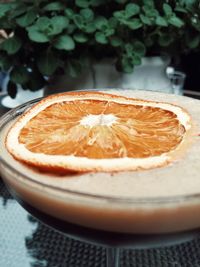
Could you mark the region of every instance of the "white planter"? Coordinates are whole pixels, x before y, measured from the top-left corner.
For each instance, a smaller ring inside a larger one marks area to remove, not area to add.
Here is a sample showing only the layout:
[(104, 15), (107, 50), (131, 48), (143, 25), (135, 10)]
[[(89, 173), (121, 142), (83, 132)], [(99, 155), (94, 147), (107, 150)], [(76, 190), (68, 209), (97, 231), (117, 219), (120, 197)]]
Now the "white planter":
[(115, 67), (114, 61), (109, 59), (105, 59), (99, 63), (95, 63), (92, 67), (93, 77), (93, 88), (97, 89), (100, 88), (122, 88), (123, 76), (123, 74), (117, 71)]
[(86, 69), (82, 75), (77, 78), (72, 78), (64, 76), (60, 77), (54, 77), (52, 84), (48, 87), (48, 91), (44, 94), (50, 94), (54, 92), (66, 91), (73, 90), (94, 88), (95, 89), (104, 88), (108, 88), (137, 89), (159, 91), (161, 92), (172, 93), (171, 83), (169, 79), (166, 74), (166, 69), (170, 61), (169, 58), (155, 57), (151, 57), (149, 58), (144, 58), (141, 65), (134, 68), (134, 72), (130, 74), (126, 74), (118, 72), (115, 68), (113, 60), (109, 60), (105, 59), (98, 63), (93, 64), (90, 69)]
[(138, 89), (164, 92), (167, 93), (172, 93), (172, 89), (170, 80), (169, 79), (166, 74), (166, 69), (170, 62), (169, 58), (155, 57), (147, 57), (142, 59), (142, 64), (139, 66), (135, 67), (134, 72), (131, 74), (124, 74), (123, 77), (122, 84), (122, 88)]

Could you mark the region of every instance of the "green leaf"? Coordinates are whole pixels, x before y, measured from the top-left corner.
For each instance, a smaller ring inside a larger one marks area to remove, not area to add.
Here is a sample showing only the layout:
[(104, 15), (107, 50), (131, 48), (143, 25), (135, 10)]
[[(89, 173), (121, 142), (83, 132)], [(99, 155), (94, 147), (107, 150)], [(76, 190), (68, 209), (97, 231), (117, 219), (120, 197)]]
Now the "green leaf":
[(4, 52), (2, 53), (0, 53), (0, 70), (3, 71), (8, 71), (13, 64), (12, 61), (8, 55)]
[(20, 3), (18, 3), (16, 7), (11, 10), (13, 11), (9, 14), (10, 18), (16, 18), (20, 16), (25, 14), (27, 11), (27, 5), (23, 3), (18, 4)]
[(60, 2), (53, 2), (51, 3), (50, 3), (43, 7), (43, 10), (50, 11), (59, 11), (64, 9), (65, 8), (64, 4), (63, 4)]
[(160, 45), (160, 46), (165, 47), (169, 46), (173, 41), (173, 37), (169, 34), (160, 34), (159, 39), (158, 37), (158, 41)]
[(75, 33), (73, 36), (74, 40), (79, 43), (84, 43), (88, 41), (88, 36), (86, 34), (82, 33)]
[(59, 15), (61, 16), (56, 16), (51, 18), (50, 22), (52, 26), (51, 29), (48, 34), (51, 35), (55, 35), (60, 33), (65, 29), (67, 28), (69, 23), (69, 19), (67, 17), (63, 16)]
[(54, 16), (51, 18), (49, 18), (45, 16), (40, 17), (37, 21), (35, 25), (32, 27), (35, 27), (36, 31), (43, 33), (46, 37), (56, 35), (62, 32), (63, 30), (68, 28), (69, 23), (69, 19), (65, 16), (60, 15), (58, 16)]
[(182, 5), (186, 5), (187, 7), (190, 6), (194, 5), (197, 1), (195, 0), (180, 0), (180, 4)]
[(78, 7), (85, 8), (89, 7), (90, 4), (88, 0), (76, 0), (75, 3)]
[(132, 73), (134, 68), (134, 66), (131, 59), (126, 56), (123, 56), (121, 63), (122, 67), (122, 71), (126, 73)]
[(110, 27), (113, 28), (117, 28), (118, 24), (118, 22), (116, 18), (115, 17), (111, 17), (111, 19), (110, 17), (108, 22)]
[(94, 19), (94, 11), (93, 13), (92, 9), (86, 8), (84, 10), (83, 8), (80, 12), (80, 14), (85, 20), (86, 21), (90, 22), (91, 21)]
[(115, 32), (115, 30), (111, 28), (106, 28), (106, 29), (102, 31), (105, 35), (105, 36), (109, 37), (113, 35)]
[(151, 7), (147, 6), (143, 6), (142, 8), (144, 11), (146, 16), (150, 18), (154, 18), (158, 16), (159, 14), (157, 10)]
[(77, 28), (75, 24), (73, 23), (74, 24), (69, 24), (66, 30), (66, 32), (70, 35), (74, 33)]
[(44, 43), (49, 42), (49, 37), (43, 33), (38, 30), (37, 27), (33, 26), (28, 28), (28, 33), (29, 39), (35, 42), (40, 43)]
[(152, 25), (152, 23), (149, 17), (146, 16), (142, 14), (140, 14), (140, 18), (143, 23), (144, 24), (148, 25)]
[(92, 22), (90, 23), (89, 23), (82, 29), (87, 33), (92, 33), (96, 31), (96, 28), (94, 23)]
[(146, 49), (143, 43), (139, 41), (135, 41), (135, 43), (134, 41), (132, 45), (133, 49), (135, 55), (136, 54), (140, 56), (144, 56), (146, 51)]
[(74, 22), (76, 26), (77, 24), (78, 29), (79, 27), (81, 30), (84, 25), (84, 21), (83, 17), (79, 15), (75, 15), (74, 18)]
[(96, 29), (94, 22), (92, 20), (91, 22), (85, 19), (83, 16), (79, 15), (75, 15), (73, 19), (76, 26), (83, 31), (87, 33), (93, 33)]
[(74, 11), (72, 9), (68, 8), (64, 10), (64, 14), (70, 19), (73, 19), (74, 15)]
[(69, 51), (74, 49), (75, 47), (75, 43), (73, 39), (68, 35), (62, 35), (60, 36), (56, 39), (56, 40), (54, 44), (54, 47), (60, 50), (65, 50)]
[(167, 21), (165, 20), (166, 19), (160, 16), (158, 16), (157, 18), (156, 16), (156, 21), (155, 21), (158, 26), (160, 26), (167, 27), (168, 25)]
[(113, 47), (118, 47), (122, 45), (123, 43), (122, 39), (120, 37), (116, 36), (112, 36), (110, 39), (110, 42)]
[(154, 0), (143, 0), (144, 5), (149, 8), (154, 8), (155, 6), (154, 2), (156, 1)]
[(187, 13), (187, 9), (182, 6), (176, 6), (175, 9), (176, 12), (186, 13), (185, 14)]
[(172, 25), (178, 28), (182, 27), (182, 25), (183, 27), (185, 23), (184, 22), (184, 21), (179, 18), (175, 16), (173, 16), (169, 18), (168, 22)]
[(37, 21), (35, 26), (37, 27), (39, 31), (43, 32), (48, 29), (49, 25), (51, 24), (50, 20), (47, 16), (44, 16), (40, 17)]
[(56, 55), (51, 52), (46, 52), (48, 53), (42, 53), (39, 58), (38, 56), (37, 63), (37, 65), (40, 72), (45, 76), (49, 76), (53, 74), (59, 66), (60, 65), (60, 61)]
[(1, 49), (2, 49), (8, 53), (10, 55), (14, 54), (21, 48), (22, 44), (21, 40), (17, 37), (15, 36), (12, 37), (7, 39), (1, 44)]
[(33, 23), (35, 20), (37, 16), (37, 12), (33, 10), (32, 10), (28, 12), (22, 16), (16, 19), (17, 24), (21, 26), (22, 27), (26, 27)]
[(132, 63), (133, 61), (134, 66), (139, 65), (141, 65), (142, 61), (140, 56), (135, 54), (133, 57)]
[(108, 26), (108, 21), (105, 17), (101, 16), (100, 16), (96, 18), (94, 24), (95, 22), (95, 25), (98, 30), (102, 30), (105, 26)]
[(199, 34), (191, 36), (193, 35), (188, 33), (188, 35), (186, 35), (186, 40), (187, 44), (190, 49), (194, 49), (198, 47), (200, 43), (200, 36)]
[(6, 15), (7, 12), (11, 10), (11, 5), (8, 3), (1, 3), (0, 6), (0, 18)]
[(126, 57), (131, 58), (132, 58), (133, 54), (134, 56), (133, 45), (130, 43), (126, 43), (125, 46)]
[(134, 16), (140, 12), (140, 8), (137, 4), (131, 3), (130, 3), (126, 5), (125, 9), (126, 17), (129, 18), (133, 16)]
[(67, 74), (68, 74), (72, 77), (76, 78), (81, 72), (82, 70), (82, 66), (80, 62), (81, 61), (75, 60), (68, 60), (67, 63)]
[(115, 11), (113, 14), (115, 18), (119, 20), (124, 19), (126, 19), (126, 15), (125, 11)]
[(107, 44), (108, 42), (108, 40), (104, 33), (100, 32), (96, 32), (95, 36), (95, 40), (99, 43), (103, 44)]
[(10, 77), (11, 81), (17, 84), (22, 84), (26, 83), (29, 79), (30, 74), (29, 73), (27, 69), (23, 66), (17, 66), (13, 68), (10, 73)]
[(166, 16), (169, 16), (173, 14), (173, 11), (170, 5), (166, 3), (164, 3), (163, 6), (163, 10)]
[(140, 19), (133, 19), (127, 22), (126, 21), (126, 25), (131, 29), (134, 30), (138, 29), (142, 27), (142, 21), (141, 23)]

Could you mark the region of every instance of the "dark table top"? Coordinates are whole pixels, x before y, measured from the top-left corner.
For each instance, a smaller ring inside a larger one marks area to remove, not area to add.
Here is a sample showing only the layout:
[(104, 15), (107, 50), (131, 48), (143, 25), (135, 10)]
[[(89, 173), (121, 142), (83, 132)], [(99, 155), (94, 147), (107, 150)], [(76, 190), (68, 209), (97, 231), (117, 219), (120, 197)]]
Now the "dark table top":
[[(0, 267), (106, 267), (106, 252), (104, 248), (71, 239), (59, 233), (40, 222), (23, 209), (13, 198), (7, 190), (3, 182), (0, 177)], [(120, 261), (121, 267), (200, 267), (200, 238), (197, 236), (194, 240), (178, 245), (165, 248), (140, 250), (125, 249), (121, 251)], [(0, 115), (9, 110), (4, 107), (0, 106)]]

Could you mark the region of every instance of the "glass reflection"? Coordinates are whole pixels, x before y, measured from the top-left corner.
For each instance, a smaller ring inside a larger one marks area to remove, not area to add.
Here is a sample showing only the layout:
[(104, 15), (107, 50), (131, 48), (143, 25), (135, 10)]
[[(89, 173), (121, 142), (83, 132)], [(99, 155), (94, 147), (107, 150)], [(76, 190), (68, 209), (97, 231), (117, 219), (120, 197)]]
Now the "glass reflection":
[(87, 267), (89, 266), (102, 267), (106, 266), (105, 255), (105, 249), (70, 239), (60, 233), (57, 232), (41, 223), (24, 210), (11, 196), (5, 187), (1, 179), (0, 180), (0, 267), (78, 267), (82, 266)]
[(26, 236), (32, 236), (33, 232), (37, 229), (37, 223), (30, 223), (27, 217), (27, 212), (14, 200), (6, 189), (0, 177), (0, 256), (1, 254), (0, 261), (0, 267), (28, 267), (32, 265), (33, 259), (32, 257), (28, 255), (25, 240)]
[[(6, 189), (0, 178), (0, 267), (94, 267), (106, 267), (106, 258), (105, 249), (70, 239), (39, 222), (25, 211), (11, 196)], [(198, 253), (200, 249), (200, 238), (182, 245), (159, 249), (137, 250), (122, 250), (120, 261), (121, 266), (126, 267), (134, 266), (141, 267), (145, 267), (149, 266), (153, 267), (162, 266), (170, 267), (174, 266), (189, 267), (195, 267), (200, 266), (200, 254)]]

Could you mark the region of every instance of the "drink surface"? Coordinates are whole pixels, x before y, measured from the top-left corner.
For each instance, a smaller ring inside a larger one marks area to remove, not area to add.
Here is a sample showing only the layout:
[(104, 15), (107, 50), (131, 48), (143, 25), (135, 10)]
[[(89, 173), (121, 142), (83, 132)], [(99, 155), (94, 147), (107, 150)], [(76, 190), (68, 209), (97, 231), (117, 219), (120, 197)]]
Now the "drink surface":
[[(167, 201), (164, 209), (158, 205), (152, 204), (151, 199), (160, 199), (162, 203), (165, 198), (169, 200), (178, 197), (188, 196), (200, 193), (200, 166), (199, 162), (200, 148), (200, 143), (199, 136), (194, 136), (194, 141), (181, 158), (167, 166), (148, 170), (128, 172), (110, 173), (88, 173), (77, 175), (56, 176), (55, 174), (43, 173), (39, 172), (24, 165), (17, 161), (7, 152), (4, 144), (6, 133), (13, 121), (1, 132), (0, 147), (2, 158), (6, 161), (16, 170), (30, 178), (27, 185), (24, 178), (17, 174), (12, 175), (12, 171), (7, 174), (2, 168), (2, 173), (9, 186), (13, 187), (20, 196), (38, 208), (41, 203), (43, 211), (46, 209), (47, 213), (51, 213), (51, 208), (47, 207), (47, 202), (55, 203), (55, 211), (61, 197), (62, 203), (68, 205), (68, 201), (63, 190), (83, 193), (103, 198), (107, 196), (120, 199), (132, 199), (133, 203), (130, 210), (130, 202), (126, 207), (126, 202), (119, 206), (119, 213), (113, 214), (113, 221), (115, 216), (123, 216), (124, 209), (124, 225), (122, 217), (122, 222), (116, 227), (116, 231), (126, 231), (127, 224), (129, 232), (142, 231), (148, 226), (135, 227), (131, 225), (132, 218), (137, 218), (138, 224), (142, 223), (157, 210), (159, 212), (152, 219), (152, 225), (157, 219), (159, 222), (161, 215), (166, 214), (166, 209), (172, 209), (172, 213), (167, 215), (171, 218), (175, 212), (174, 207), (177, 208), (180, 203), (175, 201), (175, 206), (172, 201)], [(198, 130), (200, 129), (200, 101), (180, 96), (168, 95), (153, 92), (133, 91), (121, 91), (117, 93), (130, 97), (160, 101), (172, 103), (180, 106), (188, 110)], [(103, 214), (110, 222), (103, 224), (102, 229), (106, 229), (111, 227), (112, 216), (108, 215), (111, 210), (117, 210), (117, 204), (107, 201), (99, 202), (93, 199), (88, 198), (87, 201), (82, 203), (78, 200), (80, 206), (92, 206), (93, 210), (108, 209), (108, 213)], [(83, 215), (77, 216), (83, 211), (77, 210), (76, 218), (73, 215), (70, 221), (78, 220), (79, 224), (81, 219), (84, 225), (91, 226), (88, 222), (91, 218), (89, 209)], [(58, 212), (58, 217), (62, 219), (67, 219), (64, 209), (69, 212), (75, 206), (63, 206)], [(182, 220), (184, 216), (188, 216), (188, 203), (184, 212), (177, 216), (177, 223), (174, 228), (176, 231), (179, 219)], [(94, 227), (100, 227), (95, 219), (92, 223)], [(50, 189), (48, 185), (61, 189), (62, 191)], [(190, 201), (190, 205), (199, 205), (196, 201)], [(184, 228), (193, 227), (190, 221)], [(173, 226), (165, 231), (173, 231)], [(141, 202), (141, 206), (137, 200), (146, 200)], [(41, 184), (34, 183), (34, 181), (41, 183)], [(145, 211), (147, 216), (143, 216)], [(130, 213), (132, 217), (128, 219)], [(88, 218), (84, 221), (84, 216)], [(96, 212), (92, 212), (93, 216)], [(134, 199), (136, 205), (134, 206)]]

